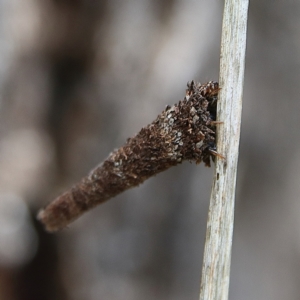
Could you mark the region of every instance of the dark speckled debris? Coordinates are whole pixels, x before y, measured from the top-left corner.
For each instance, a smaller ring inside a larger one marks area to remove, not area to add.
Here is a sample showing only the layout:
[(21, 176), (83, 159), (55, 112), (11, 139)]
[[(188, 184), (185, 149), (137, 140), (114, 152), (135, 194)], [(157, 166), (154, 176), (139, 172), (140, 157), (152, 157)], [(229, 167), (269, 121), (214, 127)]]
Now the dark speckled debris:
[(172, 106), (167, 106), (163, 112), (149, 125), (141, 129), (137, 135), (128, 139), (124, 146), (112, 152), (108, 158), (68, 191), (58, 197), (43, 210), (39, 211), (38, 218), (45, 226), (48, 231), (55, 231), (63, 228), (86, 211), (130, 188), (137, 186), (150, 177), (159, 173), (186, 160), (193, 161), (197, 163), (204, 162), (206, 166), (210, 166), (211, 158), (220, 155), (216, 152), (215, 139), (216, 111), (217, 97), (219, 89), (217, 82), (211, 81), (203, 85), (192, 81), (188, 83), (185, 98)]

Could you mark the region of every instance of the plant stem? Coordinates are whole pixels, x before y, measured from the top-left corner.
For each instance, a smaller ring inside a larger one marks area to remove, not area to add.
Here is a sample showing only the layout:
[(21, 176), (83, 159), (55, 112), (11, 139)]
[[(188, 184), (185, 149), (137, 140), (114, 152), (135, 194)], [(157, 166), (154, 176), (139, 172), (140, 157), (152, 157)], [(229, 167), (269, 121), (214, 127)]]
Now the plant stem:
[(219, 153), (223, 154), (227, 158), (224, 160), (217, 158), (209, 209), (207, 227), (200, 292), (200, 300), (228, 300), (232, 241), (234, 218), (234, 204), (240, 131), (245, 58), (248, 0), (225, 0), (222, 30), (221, 50), (220, 71), (220, 91), (217, 112), (218, 120), (224, 122), (217, 128), (217, 148)]

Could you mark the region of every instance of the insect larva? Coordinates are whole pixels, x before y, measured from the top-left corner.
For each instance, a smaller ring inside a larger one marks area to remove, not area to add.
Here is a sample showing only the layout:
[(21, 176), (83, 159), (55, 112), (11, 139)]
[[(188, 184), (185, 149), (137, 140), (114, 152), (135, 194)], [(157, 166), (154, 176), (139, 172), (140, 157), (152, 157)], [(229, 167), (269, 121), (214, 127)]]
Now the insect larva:
[(70, 190), (59, 196), (44, 209), (39, 212), (38, 218), (45, 226), (48, 231), (55, 231), (63, 228), (80, 216), (86, 211), (130, 188), (137, 186), (150, 177), (180, 163), (184, 160), (195, 161), (199, 164), (202, 160), (206, 166), (210, 166), (211, 160), (218, 156), (222, 157), (216, 150), (215, 140), (216, 138), (215, 127), (217, 123), (215, 119), (217, 98), (219, 88), (217, 82), (211, 81), (204, 85), (190, 81), (188, 85), (185, 99), (172, 106), (168, 106), (152, 123), (141, 129), (137, 135), (128, 139), (124, 146), (112, 152), (105, 161), (98, 166), (79, 182), (73, 186)]

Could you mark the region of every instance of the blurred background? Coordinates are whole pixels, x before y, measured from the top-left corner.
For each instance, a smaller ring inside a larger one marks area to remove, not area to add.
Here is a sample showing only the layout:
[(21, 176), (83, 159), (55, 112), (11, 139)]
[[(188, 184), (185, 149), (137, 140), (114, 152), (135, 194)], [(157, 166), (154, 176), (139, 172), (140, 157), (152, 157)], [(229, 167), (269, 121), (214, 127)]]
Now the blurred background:
[[(11, 300), (65, 299), (70, 300), (198, 299), (207, 213), (213, 170), (200, 165), (185, 163), (164, 173), (96, 208), (59, 233), (47, 234), (35, 218), (38, 210), (78, 180), (116, 148), (153, 120), (169, 104), (173, 104), (184, 97), (187, 81), (194, 79), (202, 82), (218, 80), (219, 56), (223, 1), (165, 0), (71, 0), (0, 0), (0, 299)], [(266, 299), (299, 299), (300, 287), (300, 183), (300, 117), (299, 85), (300, 71), (300, 1), (273, 1), (254, 1), (250, 2), (243, 115), (236, 201), (236, 211), (230, 292), (230, 300)]]

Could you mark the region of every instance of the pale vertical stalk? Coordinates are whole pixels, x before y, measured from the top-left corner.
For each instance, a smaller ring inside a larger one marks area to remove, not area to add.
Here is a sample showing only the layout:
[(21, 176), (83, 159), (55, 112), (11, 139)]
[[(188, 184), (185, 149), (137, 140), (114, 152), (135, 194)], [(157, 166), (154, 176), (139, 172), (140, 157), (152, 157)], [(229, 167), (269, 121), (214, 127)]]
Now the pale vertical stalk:
[(228, 298), (233, 227), (234, 221), (234, 205), (240, 131), (245, 58), (247, 17), (248, 7), (248, 0), (226, 0), (224, 9), (221, 46), (220, 77), (219, 81), (221, 89), (219, 95), (218, 108), (217, 112), (218, 120), (224, 123), (218, 126), (217, 134), (218, 138), (217, 143), (217, 150), (220, 154), (224, 155), (226, 159), (216, 157), (216, 166), (209, 208), (204, 255), (200, 293), (200, 300), (225, 300)]

